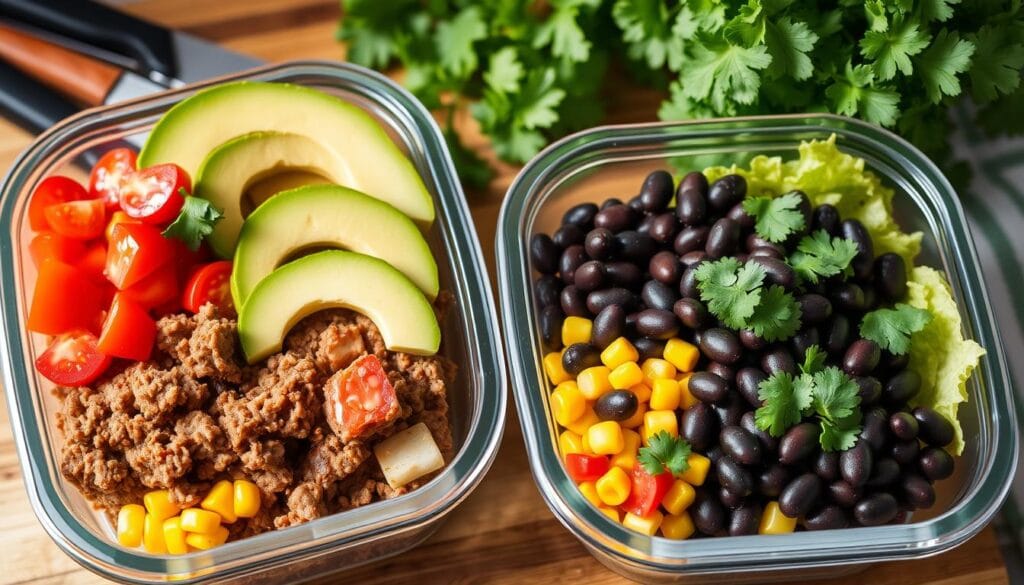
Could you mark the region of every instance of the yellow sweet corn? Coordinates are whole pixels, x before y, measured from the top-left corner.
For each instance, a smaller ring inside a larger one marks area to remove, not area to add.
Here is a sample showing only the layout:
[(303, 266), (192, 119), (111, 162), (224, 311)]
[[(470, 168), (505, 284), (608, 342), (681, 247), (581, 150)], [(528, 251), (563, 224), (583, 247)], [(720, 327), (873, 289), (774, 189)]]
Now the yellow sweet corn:
[(575, 343), (589, 343), (593, 324), (591, 320), (576, 316), (569, 316), (564, 319), (562, 326), (562, 341), (564, 346), (567, 347)]
[(580, 391), (576, 383), (572, 380), (560, 383), (550, 395), (550, 405), (556, 421), (564, 427), (582, 416), (587, 408), (586, 399)]
[(233, 485), (231, 481), (223, 480), (216, 483), (200, 504), (201, 508), (218, 514), (221, 518), (222, 522), (230, 524), (236, 521), (237, 517), (234, 511)]
[(771, 501), (766, 505), (762, 515), (759, 530), (759, 534), (781, 534), (790, 533), (794, 531), (796, 527), (797, 519), (785, 516), (781, 511), (776, 501)]
[(594, 454), (589, 444), (588, 432), (584, 432), (581, 436), (581, 443), (582, 453), (587, 455)]
[(679, 515), (668, 515), (663, 518), (660, 527), (663, 536), (667, 538), (680, 540), (688, 538), (695, 532), (695, 527), (691, 517), (688, 513), (684, 512)]
[(638, 364), (633, 361), (628, 361), (617, 366), (612, 369), (608, 377), (613, 388), (618, 389), (626, 389), (635, 386), (643, 381), (643, 374)]
[(613, 389), (609, 379), (610, 369), (604, 366), (595, 366), (585, 369), (579, 373), (576, 380), (579, 390), (587, 400), (595, 400), (605, 393)]
[(653, 382), (649, 406), (653, 410), (674, 410), (679, 407), (680, 397), (679, 383), (674, 379), (657, 379)]
[(674, 379), (676, 375), (676, 368), (669, 362), (663, 359), (653, 358), (649, 358), (642, 363), (641, 368), (644, 375), (644, 383), (653, 389), (655, 379)]
[(562, 364), (561, 352), (549, 352), (543, 359), (544, 369), (551, 383), (556, 385), (571, 379), (572, 377), (564, 368)]
[(651, 387), (643, 383), (639, 383), (629, 388), (636, 396), (639, 403), (645, 403), (649, 401), (652, 393)]
[(167, 552), (163, 530), (163, 520), (159, 519), (151, 514), (147, 513), (144, 520), (143, 544), (146, 551), (152, 554), (166, 554)]
[(636, 411), (630, 418), (620, 422), (622, 427), (628, 429), (634, 429), (640, 427), (643, 423), (645, 413), (649, 410), (645, 402), (640, 402)]
[(627, 362), (636, 362), (639, 358), (639, 354), (633, 344), (624, 337), (619, 337), (606, 347), (600, 354), (601, 360), (608, 368), (615, 368)]
[(667, 342), (663, 353), (665, 360), (669, 362), (679, 371), (688, 372), (692, 371), (698, 360), (700, 355), (698, 348), (692, 344), (677, 338), (673, 338)]
[(564, 430), (559, 436), (559, 449), (563, 459), (565, 455), (572, 453), (584, 453), (581, 436), (570, 430)]
[(594, 425), (600, 421), (592, 407), (588, 407), (582, 416), (568, 425), (566, 425), (566, 428), (581, 436), (586, 433), (590, 426)]
[(617, 506), (623, 503), (629, 495), (631, 488), (631, 481), (628, 475), (621, 468), (613, 466), (595, 482), (595, 486), (597, 495), (603, 503), (609, 506)]
[(599, 506), (598, 509), (604, 514), (611, 519), (616, 522), (620, 522), (619, 511), (615, 508), (608, 507), (604, 506)]
[(622, 429), (623, 443), (623, 449), (611, 458), (610, 463), (613, 466), (619, 467), (628, 472), (633, 469), (637, 460), (637, 455), (639, 447), (641, 443), (641, 436), (636, 432), (629, 429)]
[(624, 446), (624, 441), (621, 427), (617, 421), (604, 421), (593, 425), (587, 430), (587, 444), (592, 451), (596, 454), (605, 455), (614, 455), (620, 452)]
[(656, 510), (649, 515), (641, 517), (631, 513), (626, 513), (622, 521), (623, 525), (635, 531), (651, 536), (655, 534), (661, 525), (663, 518), (663, 514)]
[(119, 511), (117, 522), (117, 537), (120, 544), (127, 547), (138, 547), (142, 542), (144, 530), (144, 525), (146, 512), (142, 505), (134, 504), (128, 504), (121, 507)]
[(675, 480), (673, 484), (663, 498), (661, 504), (669, 514), (674, 515), (682, 514), (693, 502), (695, 498), (695, 490), (691, 485), (681, 480)]
[(181, 512), (181, 528), (187, 532), (207, 534), (213, 533), (220, 524), (221, 518), (217, 513), (198, 508), (187, 508)]
[(233, 485), (234, 489), (234, 512), (237, 517), (251, 518), (257, 514), (261, 505), (261, 494), (259, 488), (252, 482), (245, 480), (235, 480)]
[(688, 372), (679, 377), (678, 382), (680, 397), (680, 407), (684, 409), (688, 409), (695, 405), (698, 401), (691, 393), (689, 387), (689, 382), (693, 372)]
[(148, 513), (161, 522), (166, 519), (176, 515), (180, 512), (180, 507), (171, 500), (168, 490), (154, 490), (146, 493), (143, 497), (143, 502)]
[(167, 552), (171, 554), (184, 554), (188, 552), (188, 546), (186, 542), (186, 534), (181, 525), (181, 516), (176, 516), (163, 521), (163, 534)]
[(692, 486), (699, 486), (703, 485), (709, 471), (711, 460), (705, 456), (695, 453), (691, 453), (687, 460), (688, 464), (688, 469), (679, 476), (681, 479)]
[(228, 529), (222, 526), (218, 526), (213, 532), (208, 534), (192, 533), (187, 534), (185, 540), (188, 545), (197, 549), (203, 550), (207, 550), (223, 544), (227, 541), (229, 534)]
[(600, 506), (602, 502), (599, 496), (596, 486), (594, 482), (589, 481), (580, 483), (578, 487), (583, 496), (590, 502), (596, 506)]
[(661, 431), (665, 431), (673, 438), (678, 436), (678, 422), (675, 410), (651, 410), (645, 413), (643, 420), (643, 427), (641, 433), (642, 442), (645, 446), (649, 445), (649, 439)]

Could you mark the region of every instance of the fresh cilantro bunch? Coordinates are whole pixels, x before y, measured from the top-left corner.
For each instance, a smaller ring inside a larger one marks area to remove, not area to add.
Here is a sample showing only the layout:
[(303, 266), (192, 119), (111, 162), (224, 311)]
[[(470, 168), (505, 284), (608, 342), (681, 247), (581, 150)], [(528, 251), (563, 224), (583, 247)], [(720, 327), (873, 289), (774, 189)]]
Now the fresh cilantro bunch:
[(702, 299), (707, 305), (709, 311), (731, 328), (738, 329), (749, 329), (767, 341), (776, 341), (791, 337), (799, 329), (801, 313), (799, 305), (791, 293), (777, 285), (764, 286), (766, 273), (763, 267), (752, 261), (741, 263), (735, 257), (725, 257), (715, 261), (701, 263), (694, 274)]

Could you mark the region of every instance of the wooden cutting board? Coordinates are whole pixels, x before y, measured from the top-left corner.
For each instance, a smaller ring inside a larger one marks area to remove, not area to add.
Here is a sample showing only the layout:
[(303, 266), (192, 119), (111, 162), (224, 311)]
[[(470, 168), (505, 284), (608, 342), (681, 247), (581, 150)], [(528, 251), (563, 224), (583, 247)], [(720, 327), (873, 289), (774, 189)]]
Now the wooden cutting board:
[[(601, 584), (626, 582), (593, 559), (579, 542), (555, 520), (541, 499), (528, 468), (519, 425), (510, 396), (510, 410), (503, 444), (493, 468), (476, 491), (452, 514), (437, 534), (418, 548), (397, 557), (352, 571), (339, 579), (352, 583), (547, 583), (551, 582)], [(131, 13), (220, 42), (227, 47), (269, 61), (316, 58), (344, 59), (344, 49), (335, 42), (334, 35), (340, 13), (337, 0), (149, 0), (118, 4)], [(102, 580), (75, 564), (53, 544), (36, 519), (26, 497), (5, 404), (0, 410), (0, 584), (37, 584), (96, 583)], [(971, 541), (945, 554), (925, 560), (879, 564), (865, 573), (823, 583), (853, 585), (869, 579), (876, 585), (1003, 585), (1009, 582), (993, 530), (988, 528)], [(493, 236), (502, 197), (518, 168), (499, 164), (499, 172), (486, 190), (468, 194), (489, 269), (494, 274)], [(608, 111), (617, 123), (653, 120), (661, 95), (648, 90), (633, 90), (607, 96)], [(20, 150), (29, 144), (31, 136), (0, 118), (0, 169), (6, 170)], [(487, 155), (487, 146), (469, 119), (461, 119), (459, 126), (469, 143)]]

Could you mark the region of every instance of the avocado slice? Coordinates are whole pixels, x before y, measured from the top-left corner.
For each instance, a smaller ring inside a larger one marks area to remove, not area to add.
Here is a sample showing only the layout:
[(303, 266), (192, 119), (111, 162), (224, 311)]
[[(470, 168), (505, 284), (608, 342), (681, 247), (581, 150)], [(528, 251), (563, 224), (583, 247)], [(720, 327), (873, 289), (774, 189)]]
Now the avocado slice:
[(347, 173), (346, 185), (370, 193), (387, 193), (389, 202), (422, 226), (431, 225), (435, 216), (432, 198), (412, 163), (387, 135), (381, 125), (362, 109), (348, 102), (313, 88), (281, 83), (242, 81), (215, 86), (197, 93), (171, 108), (153, 128), (138, 158), (139, 169), (165, 162), (178, 164), (194, 178), (207, 155), (221, 144), (243, 135), (258, 131), (276, 131), (305, 136), (333, 154), (344, 168), (330, 171), (333, 175)]
[(319, 310), (341, 307), (351, 309), (366, 315), (376, 324), (388, 349), (420, 355), (434, 355), (440, 346), (440, 329), (432, 306), (420, 290), (403, 274), (382, 260), (361, 254), (338, 250), (328, 250), (303, 257), (278, 268), (257, 285), (239, 312), (238, 330), (242, 348), (249, 363), (255, 363), (281, 350), (283, 340), (288, 331), (303, 318)]
[(439, 286), (437, 265), (426, 241), (414, 223), (391, 205), (354, 190), (334, 185), (313, 185), (282, 192), (262, 204), (244, 221), (235, 251), (231, 284), (236, 308), (243, 306), (254, 288), (284, 260), (301, 250), (317, 246), (339, 247), (382, 259), (403, 273), (431, 300), (437, 296)]

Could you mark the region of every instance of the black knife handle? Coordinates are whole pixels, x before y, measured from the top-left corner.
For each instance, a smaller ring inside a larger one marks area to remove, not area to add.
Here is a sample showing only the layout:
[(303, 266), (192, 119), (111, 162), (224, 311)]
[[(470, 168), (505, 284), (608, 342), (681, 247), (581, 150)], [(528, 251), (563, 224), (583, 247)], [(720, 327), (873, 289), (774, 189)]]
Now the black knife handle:
[(115, 10), (92, 0), (0, 0), (0, 15), (7, 18), (133, 58), (147, 71), (156, 71), (168, 77), (176, 77), (177, 67), (171, 32), (164, 28)]

